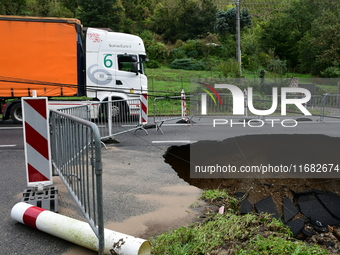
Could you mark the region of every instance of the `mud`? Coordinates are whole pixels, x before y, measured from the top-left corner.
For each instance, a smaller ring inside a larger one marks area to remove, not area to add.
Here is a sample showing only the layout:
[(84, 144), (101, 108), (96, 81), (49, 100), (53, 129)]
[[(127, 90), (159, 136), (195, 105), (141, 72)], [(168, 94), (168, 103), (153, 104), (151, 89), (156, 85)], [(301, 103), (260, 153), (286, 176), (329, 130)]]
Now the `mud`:
[(196, 220), (197, 214), (197, 210), (188, 207), (188, 204), (190, 204), (197, 199), (197, 195), (201, 192), (198, 189), (192, 186), (168, 186), (160, 189), (161, 194), (163, 190), (168, 194), (164, 195), (146, 194), (136, 196), (139, 200), (146, 203), (150, 201), (158, 203), (160, 205), (157, 210), (144, 214), (132, 217), (122, 222), (108, 222), (106, 225), (107, 228), (112, 229), (116, 231), (146, 239), (151, 236), (155, 236), (174, 228), (178, 228)]
[[(197, 217), (201, 214), (204, 207), (198, 204), (199, 197), (202, 191), (196, 187), (189, 185), (179, 178), (169, 165), (165, 164), (162, 156), (165, 150), (157, 148), (153, 146), (133, 147), (113, 145), (102, 151), (104, 168), (103, 179), (104, 201), (104, 221), (105, 228), (130, 235), (145, 239), (155, 236), (175, 228), (187, 225), (197, 220)], [(77, 213), (81, 215), (73, 205), (72, 199), (68, 197), (67, 191), (60, 187), (61, 196), (63, 197), (61, 207), (62, 213), (71, 215)], [(62, 255), (88, 254), (89, 255), (97, 253), (75, 245)], [(196, 206), (191, 207), (192, 203)]]
[(177, 172), (178, 176), (188, 183), (202, 189), (207, 189), (224, 188), (231, 194), (238, 192), (246, 192), (249, 196), (248, 198), (251, 203), (255, 203), (260, 200), (268, 196), (272, 196), (279, 210), (282, 208), (282, 198), (293, 198), (292, 191), (304, 191), (314, 189), (331, 191), (338, 194), (340, 190), (339, 186), (340, 182), (338, 178), (327, 179), (303, 178), (251, 178), (249, 175), (247, 178), (233, 179), (228, 178), (200, 179), (190, 178), (190, 150), (200, 151), (202, 160), (209, 160), (209, 162), (218, 162), (225, 165), (255, 165), (266, 164), (277, 165), (323, 163), (329, 163), (340, 164), (340, 138), (326, 136), (324, 135), (296, 135), (250, 135), (230, 138), (220, 142), (212, 141), (204, 141), (189, 145), (177, 146), (173, 146), (169, 148), (164, 156), (166, 162)]

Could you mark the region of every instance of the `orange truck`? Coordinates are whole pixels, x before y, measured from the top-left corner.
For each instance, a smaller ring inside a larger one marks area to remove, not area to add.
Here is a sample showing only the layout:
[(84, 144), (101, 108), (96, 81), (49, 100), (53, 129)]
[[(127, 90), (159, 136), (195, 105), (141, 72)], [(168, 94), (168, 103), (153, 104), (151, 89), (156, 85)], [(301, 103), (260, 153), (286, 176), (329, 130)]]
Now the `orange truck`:
[[(141, 91), (147, 92), (147, 80), (144, 70), (144, 64), (147, 59), (143, 42), (138, 36), (92, 28), (83, 29), (80, 21), (76, 19), (62, 18), (48, 18), (9, 16), (0, 16), (0, 31), (2, 35), (0, 46), (0, 96), (2, 115), (3, 120), (11, 118), (17, 123), (22, 121), (21, 106), (21, 97), (27, 97), (32, 96), (35, 90), (38, 97), (46, 97), (50, 98), (57, 97), (86, 97), (96, 101), (104, 101), (109, 99), (118, 100), (126, 100), (139, 98)], [(53, 103), (62, 109), (64, 100), (58, 99), (58, 103)], [(71, 101), (75, 104), (82, 104), (82, 101)], [(70, 107), (68, 100), (64, 107)]]

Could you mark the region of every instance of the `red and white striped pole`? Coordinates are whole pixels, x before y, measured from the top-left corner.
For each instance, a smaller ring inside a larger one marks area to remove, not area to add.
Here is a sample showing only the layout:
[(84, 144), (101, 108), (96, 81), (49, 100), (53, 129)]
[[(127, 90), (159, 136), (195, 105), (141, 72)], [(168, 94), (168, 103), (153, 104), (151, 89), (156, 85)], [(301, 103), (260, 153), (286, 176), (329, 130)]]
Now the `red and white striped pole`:
[(187, 122), (188, 122), (187, 112), (186, 99), (185, 91), (182, 89), (181, 93), (182, 107), (182, 119)]
[(141, 93), (141, 110), (140, 121), (141, 125), (143, 125), (147, 124), (148, 114), (148, 94), (146, 93)]
[(38, 187), (39, 190), (45, 185), (53, 185), (51, 160), (50, 143), (48, 112), (48, 105), (47, 98), (43, 97), (39, 98), (35, 97), (35, 92), (33, 97), (23, 97), (22, 100), (23, 120), (24, 140), (26, 167), (27, 183), (28, 187)]
[[(97, 237), (88, 223), (81, 221), (40, 208), (23, 202), (19, 202), (11, 209), (11, 217), (16, 221), (68, 241), (98, 252), (99, 249), (99, 242)], [(151, 248), (150, 243), (146, 240), (127, 235), (107, 229), (104, 229), (105, 242), (104, 249), (104, 254), (131, 255), (149, 255), (151, 252)]]

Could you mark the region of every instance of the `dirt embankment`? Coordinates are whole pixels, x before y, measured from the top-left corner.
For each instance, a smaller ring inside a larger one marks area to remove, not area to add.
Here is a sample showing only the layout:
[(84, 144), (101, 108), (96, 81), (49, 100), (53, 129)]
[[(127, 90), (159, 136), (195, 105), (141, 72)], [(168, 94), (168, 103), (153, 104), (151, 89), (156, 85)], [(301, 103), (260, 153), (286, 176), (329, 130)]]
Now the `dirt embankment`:
[[(285, 222), (286, 218), (285, 212), (290, 212), (296, 210), (296, 214), (286, 222), (296, 236), (309, 242), (325, 246), (332, 252), (340, 252), (340, 234), (338, 239), (335, 234), (340, 233), (340, 228), (335, 226), (333, 234), (329, 232), (329, 225), (338, 225), (340, 221), (340, 194), (340, 138), (321, 135), (248, 135), (240, 137), (230, 138), (220, 142), (212, 141), (202, 141), (194, 144), (181, 146), (173, 146), (169, 148), (164, 156), (166, 162), (177, 172), (178, 176), (190, 184), (202, 189), (224, 189), (231, 195), (243, 193), (252, 211), (259, 212), (257, 205), (264, 207), (271, 211), (275, 211), (277, 216)], [(197, 165), (207, 165), (236, 166), (237, 170), (242, 166), (258, 166), (262, 165), (281, 166), (296, 166), (298, 171), (300, 166), (307, 169), (300, 178), (294, 178), (293, 174), (279, 173), (272, 175), (256, 175), (250, 173), (239, 178), (230, 178), (226, 174), (214, 175), (219, 178), (192, 178), (190, 168)], [(321, 165), (321, 173), (315, 173), (317, 164)], [(322, 171), (328, 171), (326, 178)], [(330, 224), (326, 222), (334, 222), (338, 224)], [(322, 222), (326, 223), (322, 227)], [(332, 171), (331, 176), (328, 172)]]

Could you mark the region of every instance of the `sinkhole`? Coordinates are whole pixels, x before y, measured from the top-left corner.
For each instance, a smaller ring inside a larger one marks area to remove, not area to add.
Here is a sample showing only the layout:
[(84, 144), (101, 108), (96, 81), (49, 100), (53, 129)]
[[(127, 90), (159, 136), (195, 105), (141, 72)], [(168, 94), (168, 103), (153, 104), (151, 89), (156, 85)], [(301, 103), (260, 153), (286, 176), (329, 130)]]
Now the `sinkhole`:
[[(184, 181), (201, 189), (206, 189), (225, 188), (232, 192), (244, 191), (263, 192), (264, 196), (268, 191), (273, 192), (274, 185), (279, 193), (285, 190), (294, 189), (302, 190), (309, 189), (330, 189), (333, 187), (337, 192), (338, 186), (338, 175), (340, 178), (340, 138), (317, 134), (270, 134), (266, 135), (248, 135), (229, 138), (222, 141), (201, 141), (191, 144), (169, 147), (164, 155), (165, 162), (171, 166)], [(224, 178), (225, 176), (214, 178), (193, 178), (190, 174), (190, 166), (207, 164), (212, 165), (227, 165), (236, 166), (238, 170), (242, 166), (286, 166), (295, 167), (295, 171), (309, 171), (303, 178), (290, 174), (282, 173), (279, 175), (253, 175), (252, 173), (236, 178)], [(320, 171), (333, 171), (331, 175), (325, 175), (323, 172), (316, 174), (318, 167)]]

